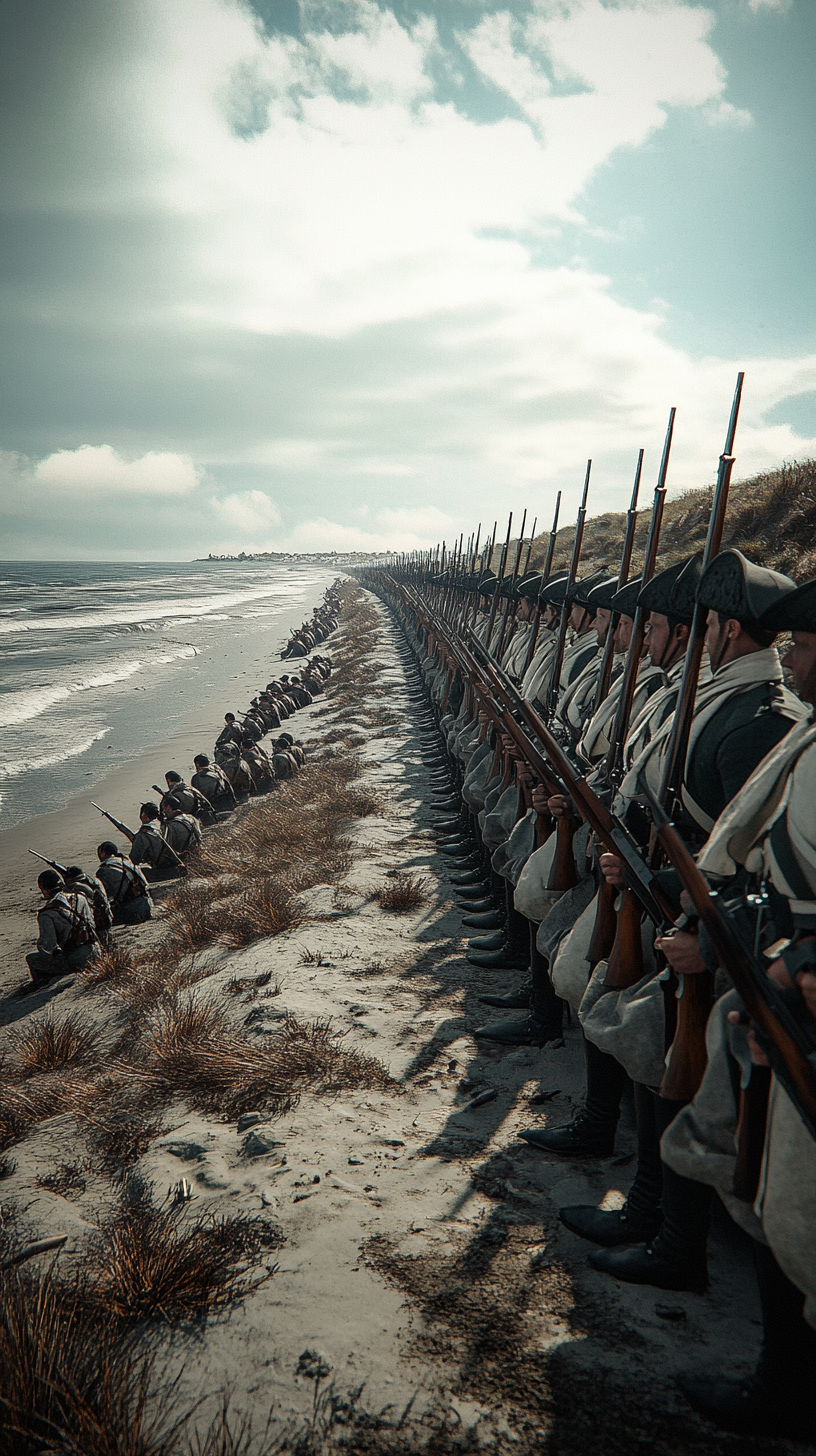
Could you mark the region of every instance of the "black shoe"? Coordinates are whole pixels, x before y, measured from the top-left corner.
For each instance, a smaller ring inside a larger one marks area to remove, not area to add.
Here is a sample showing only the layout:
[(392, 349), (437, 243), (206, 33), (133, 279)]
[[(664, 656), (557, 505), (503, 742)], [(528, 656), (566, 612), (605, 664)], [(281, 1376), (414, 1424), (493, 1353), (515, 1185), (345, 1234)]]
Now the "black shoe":
[(602, 1247), (609, 1248), (651, 1241), (658, 1233), (662, 1217), (659, 1212), (631, 1212), (625, 1203), (621, 1210), (605, 1210), (593, 1205), (575, 1205), (559, 1209), (559, 1219), (568, 1229), (581, 1237)]
[(464, 826), (460, 817), (456, 816), (435, 820), (431, 827), (434, 832), (444, 836), (452, 834), (456, 831), (458, 835), (461, 835)]
[(601, 1123), (581, 1111), (571, 1123), (557, 1129), (535, 1128), (519, 1132), (520, 1138), (538, 1150), (569, 1156), (590, 1155), (600, 1157), (610, 1156), (614, 1152), (615, 1124)]
[(504, 951), (509, 949), (504, 930), (496, 930), (493, 934), (474, 938), (468, 941), (468, 950), (477, 953), (495, 952), (500, 950)]
[(452, 796), (445, 799), (430, 803), (429, 807), (431, 811), (449, 814), (452, 811), (461, 807), (461, 801)]
[(485, 995), (478, 998), (479, 1002), (489, 1006), (508, 1009), (526, 1009), (530, 1007), (532, 984), (529, 979), (515, 990), (503, 995)]
[(480, 930), (500, 929), (504, 924), (504, 917), (494, 910), (485, 912), (468, 914), (463, 917), (462, 922), (463, 926)]
[(477, 1037), (510, 1046), (534, 1046), (543, 1047), (553, 1040), (560, 1040), (562, 1036), (561, 1028), (548, 1026), (546, 1022), (531, 1015), (521, 1018), (514, 1017), (478, 1028), (472, 1034)]
[(498, 969), (524, 971), (529, 969), (529, 951), (519, 951), (503, 946), (495, 951), (468, 951), (466, 959), (469, 963), (475, 966), (488, 969)]
[(461, 840), (456, 840), (443, 844), (437, 843), (436, 848), (439, 852), (447, 856), (455, 859), (466, 860), (472, 857), (472, 846), (469, 841)]
[(706, 1372), (688, 1371), (679, 1375), (677, 1383), (691, 1405), (699, 1414), (721, 1429), (745, 1436), (773, 1437), (810, 1444), (816, 1440), (816, 1400), (812, 1391), (799, 1387), (786, 1390), (755, 1373), (743, 1381), (726, 1379)]
[(460, 891), (457, 901), (457, 907), (471, 915), (486, 913), (496, 909), (496, 902), (489, 896), (485, 896), (483, 887), (478, 885), (474, 887), (474, 895), (470, 898), (463, 898), (464, 891)]
[(705, 1256), (701, 1259), (670, 1259), (661, 1253), (658, 1237), (652, 1245), (640, 1244), (624, 1248), (606, 1248), (590, 1254), (588, 1262), (596, 1270), (607, 1273), (624, 1282), (676, 1291), (703, 1293), (707, 1286), (707, 1270)]
[(458, 873), (449, 875), (449, 880), (452, 885), (457, 886), (468, 886), (478, 884), (482, 884), (484, 880), (484, 869), (480, 866), (476, 866), (468, 871), (463, 870)]

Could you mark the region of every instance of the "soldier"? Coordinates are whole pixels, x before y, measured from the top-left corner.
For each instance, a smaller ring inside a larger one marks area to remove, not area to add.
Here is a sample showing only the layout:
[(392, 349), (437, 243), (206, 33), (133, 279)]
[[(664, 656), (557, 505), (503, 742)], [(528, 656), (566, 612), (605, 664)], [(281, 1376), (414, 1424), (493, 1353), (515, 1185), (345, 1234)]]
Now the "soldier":
[[(734, 1181), (750, 1121), (740, 1115), (767, 1058), (753, 1031), (746, 1036), (741, 1002), (734, 991), (723, 996), (712, 1012), (707, 1035), (708, 1067), (697, 1095), (665, 1133), (661, 1149), (664, 1160), (677, 1174), (711, 1184), (739, 1225), (752, 1236), (763, 1322), (763, 1347), (757, 1367), (746, 1379), (726, 1379), (718, 1372), (691, 1372), (679, 1382), (696, 1409), (722, 1428), (744, 1435), (767, 1435), (807, 1441), (816, 1433), (816, 1260), (816, 1147), (792, 1100), (775, 1077), (771, 1083), (760, 1181)], [(813, 709), (767, 757), (718, 821), (697, 862), (710, 881), (765, 888), (767, 922), (761, 933), (764, 944), (784, 947), (767, 972), (798, 1004), (798, 1016), (816, 1021), (816, 729)], [(816, 704), (816, 579), (797, 588), (761, 618), (763, 626), (793, 631), (793, 643), (782, 659), (806, 704)], [(691, 936), (681, 948), (684, 974), (693, 974), (704, 961)]]
[(186, 784), (182, 777), (175, 771), (168, 771), (165, 775), (167, 794), (163, 796), (159, 811), (164, 817), (164, 806), (170, 794), (180, 803), (183, 812), (193, 815), (206, 825), (212, 825), (216, 820), (214, 807), (207, 797), (196, 787)]
[(69, 891), (84, 895), (91, 909), (95, 927), (100, 944), (107, 945), (110, 939), (110, 929), (114, 922), (112, 908), (104, 885), (99, 878), (85, 875), (78, 865), (67, 867), (63, 876), (64, 884)]
[(211, 764), (208, 756), (201, 754), (193, 758), (196, 770), (191, 779), (191, 785), (209, 801), (216, 813), (227, 811), (236, 807), (237, 801), (233, 786), (221, 767)]
[(170, 848), (180, 857), (200, 847), (202, 838), (201, 827), (197, 819), (184, 811), (182, 803), (171, 795), (166, 802), (165, 808), (166, 816), (163, 828), (163, 836)]
[(180, 873), (182, 867), (177, 859), (171, 852), (167, 841), (162, 834), (158, 805), (151, 800), (140, 805), (140, 821), (141, 827), (132, 841), (130, 857), (134, 865), (145, 866), (144, 872), (147, 880), (151, 882)]
[(255, 792), (261, 794), (268, 793), (274, 784), (275, 775), (272, 763), (267, 754), (258, 743), (254, 743), (251, 739), (245, 738), (242, 749), (243, 755), (252, 772)]
[[(781, 663), (772, 645), (776, 633), (760, 623), (763, 613), (795, 589), (791, 579), (751, 563), (738, 551), (724, 551), (709, 564), (697, 588), (697, 600), (708, 609), (707, 645), (713, 676), (698, 689), (682, 795), (688, 814), (684, 837), (699, 845), (719, 815), (764, 757), (805, 713), (801, 703), (783, 686)], [(664, 1045), (662, 988), (656, 983), (659, 972), (646, 981), (630, 1011), (625, 1040), (620, 1036), (616, 992), (592, 1000), (591, 987), (580, 1009), (585, 1035), (602, 1048), (615, 1046), (641, 1086), (638, 1126), (639, 1162), (629, 1208), (610, 1220), (600, 1211), (579, 1206), (562, 1210), (562, 1219), (575, 1231), (605, 1247), (589, 1257), (593, 1267), (626, 1281), (673, 1289), (699, 1289), (705, 1286), (710, 1189), (660, 1166), (659, 1138), (684, 1104), (652, 1092), (650, 1104), (646, 1091), (660, 1083)], [(660, 764), (671, 726), (670, 720), (652, 736), (650, 744), (633, 766), (622, 788), (635, 800), (643, 772), (657, 790), (661, 775)], [(581, 1128), (583, 1141), (614, 1137), (615, 1120)], [(611, 883), (621, 884), (620, 864), (613, 855), (601, 856), (601, 869)], [(673, 959), (686, 944), (682, 931), (668, 943), (657, 941), (657, 949)], [(648, 1242), (632, 1244), (634, 1211)], [(605, 972), (603, 961), (595, 974), (596, 992)], [(654, 1067), (652, 1076), (637, 1075), (638, 1068)], [(649, 1240), (649, 1223), (660, 1230)], [(547, 1144), (546, 1134), (536, 1140), (541, 1147)]]
[(132, 925), (145, 922), (153, 916), (153, 906), (145, 877), (136, 867), (130, 858), (120, 854), (114, 842), (104, 841), (97, 846), (97, 854), (100, 866), (98, 876), (105, 888), (112, 910), (112, 920), (114, 925)]
[(70, 891), (64, 886), (60, 876), (54, 870), (46, 870), (38, 878), (38, 887), (45, 904), (38, 912), (38, 937), (35, 950), (26, 957), (30, 977), (36, 987), (65, 975), (79, 972), (98, 955), (98, 940), (89, 903), (84, 895)]
[(232, 742), (239, 743), (242, 731), (241, 726), (237, 724), (234, 713), (229, 712), (225, 714), (225, 726), (221, 731), (216, 741), (216, 746)]
[(294, 760), (297, 767), (299, 768), (304, 766), (306, 760), (305, 753), (302, 747), (296, 743), (291, 734), (284, 733), (279, 736), (279, 742), (285, 745), (285, 749)]
[(242, 756), (238, 743), (230, 742), (217, 747), (215, 753), (216, 763), (223, 771), (231, 785), (237, 800), (244, 801), (248, 798), (254, 787), (254, 780), (250, 767)]

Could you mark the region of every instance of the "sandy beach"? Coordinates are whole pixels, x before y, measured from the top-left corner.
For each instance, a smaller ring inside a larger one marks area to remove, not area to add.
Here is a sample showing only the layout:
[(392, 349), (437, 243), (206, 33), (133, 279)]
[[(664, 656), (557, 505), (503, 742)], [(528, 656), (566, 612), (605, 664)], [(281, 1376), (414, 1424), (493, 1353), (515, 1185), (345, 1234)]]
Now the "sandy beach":
[[(573, 1025), (560, 1049), (484, 1047), (471, 1034), (485, 1016), (478, 995), (508, 987), (517, 973), (478, 971), (466, 964), (461, 920), (431, 826), (423, 738), (407, 688), (403, 640), (382, 605), (370, 599), (378, 616), (377, 682), (394, 722), (374, 725), (352, 706), (332, 718), (321, 699), (292, 720), (309, 753), (336, 723), (363, 761), (359, 783), (378, 797), (381, 809), (345, 823), (353, 863), (341, 880), (303, 893), (303, 924), (236, 950), (214, 945), (198, 962), (203, 978), (188, 994), (214, 1002), (260, 1046), (289, 1018), (344, 1033), (343, 1046), (378, 1060), (390, 1081), (329, 1096), (305, 1090), (294, 1108), (275, 1118), (261, 1108), (253, 1126), (195, 1111), (180, 1098), (162, 1110), (161, 1128), (131, 1171), (163, 1197), (185, 1177), (194, 1195), (191, 1211), (259, 1217), (281, 1233), (270, 1279), (207, 1323), (157, 1331), (162, 1389), (172, 1390), (171, 1413), (195, 1409), (186, 1432), (202, 1434), (227, 1391), (234, 1417), (251, 1419), (261, 1450), (412, 1452), (482, 1451), (625, 1456), (647, 1447), (661, 1456), (705, 1456), (735, 1449), (690, 1413), (672, 1383), (678, 1368), (752, 1361), (758, 1342), (758, 1317), (745, 1244), (725, 1215), (714, 1221), (711, 1288), (706, 1297), (619, 1285), (588, 1269), (586, 1245), (556, 1222), (560, 1204), (581, 1200), (620, 1205), (632, 1175), (635, 1142), (631, 1105), (626, 1107), (615, 1158), (568, 1163), (536, 1152), (516, 1138), (521, 1127), (567, 1121), (583, 1092), (581, 1039)], [(63, 1114), (39, 1122), (11, 1150), (14, 1167), (3, 1181), (3, 1203), (16, 1206), (21, 1238), (67, 1235), (57, 1263), (69, 1271), (118, 1197), (117, 1184), (89, 1165), (80, 1191), (53, 1192), (41, 1180), (76, 1153), (77, 1120)], [(108, 983), (90, 991), (76, 983), (56, 997), (3, 1002), (15, 1017), (6, 1037), (44, 1016), (77, 1012), (103, 1032), (117, 1015), (116, 986)], [(64, 815), (42, 816), (2, 846), (15, 866), (26, 842), (80, 855), (96, 841), (98, 821), (78, 805)], [(192, 731), (161, 745), (95, 792), (103, 803), (118, 786), (117, 808), (175, 758), (185, 764), (198, 740)], [(402, 915), (380, 907), (375, 891), (401, 873), (423, 878), (425, 903)], [(789, 1451), (785, 1443), (757, 1440), (756, 1456)], [(495, 1099), (472, 1108), (473, 1087), (495, 1090)], [(160, 921), (135, 933), (137, 945), (160, 933)]]

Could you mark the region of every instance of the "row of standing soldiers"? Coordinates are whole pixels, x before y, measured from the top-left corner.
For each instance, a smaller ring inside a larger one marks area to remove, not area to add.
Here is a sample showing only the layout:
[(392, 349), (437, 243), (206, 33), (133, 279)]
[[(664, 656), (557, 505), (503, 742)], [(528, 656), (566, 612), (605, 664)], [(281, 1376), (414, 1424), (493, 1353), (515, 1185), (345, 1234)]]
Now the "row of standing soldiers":
[[(252, 701), (241, 726), (231, 712), (226, 715), (211, 758), (205, 754), (196, 755), (190, 783), (173, 769), (165, 774), (165, 790), (154, 784), (157, 798), (140, 804), (140, 827), (135, 832), (106, 812), (106, 817), (131, 843), (127, 855), (110, 839), (98, 844), (96, 873), (86, 875), (80, 866), (62, 866), (53, 860), (37, 880), (44, 904), (39, 911), (36, 949), (26, 957), (31, 982), (37, 987), (82, 970), (109, 940), (112, 926), (133, 926), (153, 917), (150, 884), (186, 873), (186, 860), (202, 843), (202, 828), (213, 825), (252, 795), (264, 794), (299, 771), (305, 761), (304, 751), (288, 731), (275, 736), (267, 753), (260, 741), (322, 692), (332, 671), (330, 657), (314, 655), (296, 677), (285, 675), (269, 683)], [(322, 641), (337, 619), (338, 602), (336, 582), (307, 626)]]
[[(676, 912), (675, 927), (657, 936), (627, 886), (621, 860), (594, 841), (576, 803), (541, 783), (512, 736), (504, 736), (418, 603), (445, 601), (448, 621), (469, 622), (527, 704), (549, 714), (550, 728), (579, 773), (618, 814), (646, 853), (650, 824), (647, 809), (661, 783), (696, 603), (707, 624), (677, 826), (710, 885), (720, 887), (754, 917), (750, 932), (770, 976), (790, 996), (816, 1050), (816, 580), (801, 585), (728, 549), (706, 565), (695, 555), (642, 581), (621, 582), (604, 570), (584, 579), (564, 573), (497, 582), (494, 574), (402, 584), (390, 574), (369, 581), (395, 608), (417, 655), (445, 745), (433, 775), (441, 850), (451, 861), (468, 928), (489, 932), (468, 942), (467, 961), (515, 977), (509, 989), (479, 998), (504, 1014), (477, 1029), (476, 1037), (499, 1046), (559, 1047), (565, 1014), (576, 1016), (582, 1028), (586, 1077), (585, 1105), (567, 1126), (536, 1126), (519, 1134), (530, 1147), (566, 1159), (613, 1154), (623, 1092), (633, 1085), (638, 1147), (636, 1176), (622, 1210), (575, 1204), (559, 1210), (563, 1224), (594, 1246), (589, 1264), (618, 1280), (672, 1290), (705, 1291), (711, 1201), (715, 1192), (753, 1242), (764, 1328), (763, 1354), (750, 1380), (739, 1382), (695, 1373), (683, 1387), (696, 1408), (727, 1430), (816, 1439), (816, 1156), (813, 1131), (768, 1065), (763, 1044), (672, 871), (659, 874)], [(685, 1072), (673, 1045), (681, 997), (705, 1005), (706, 1037), (695, 1076)], [(612, 742), (627, 650), (637, 613), (646, 626), (625, 742)], [(747, 1181), (738, 1127), (755, 1091), (763, 1103), (764, 1130)], [(612, 669), (604, 696), (597, 694), (606, 635), (616, 620)], [(503, 594), (514, 629), (509, 638), (493, 602)], [(556, 648), (558, 622), (570, 623), (565, 647)], [(782, 659), (775, 644), (779, 633), (793, 634)], [(604, 775), (615, 755), (621, 770), (611, 783)]]

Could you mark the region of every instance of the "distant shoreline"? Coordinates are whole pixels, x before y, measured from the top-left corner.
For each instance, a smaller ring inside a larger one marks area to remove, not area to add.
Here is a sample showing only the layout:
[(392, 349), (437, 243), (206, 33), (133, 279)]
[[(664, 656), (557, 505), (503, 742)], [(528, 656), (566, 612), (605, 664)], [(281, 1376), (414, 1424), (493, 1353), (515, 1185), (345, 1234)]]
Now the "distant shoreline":
[(332, 552), (321, 552), (289, 553), (285, 552), (260, 552), (218, 555), (211, 553), (206, 557), (193, 559), (196, 564), (211, 562), (287, 562), (328, 563), (338, 566), (358, 564), (380, 564), (395, 553), (391, 552)]

